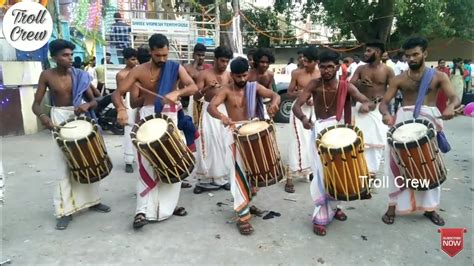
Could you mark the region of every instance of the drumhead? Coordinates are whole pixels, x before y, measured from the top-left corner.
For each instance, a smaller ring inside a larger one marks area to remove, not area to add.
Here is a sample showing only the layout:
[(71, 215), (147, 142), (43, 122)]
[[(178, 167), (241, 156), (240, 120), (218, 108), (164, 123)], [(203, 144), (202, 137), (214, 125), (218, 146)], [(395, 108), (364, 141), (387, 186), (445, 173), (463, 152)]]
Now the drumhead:
[(355, 131), (349, 128), (348, 128), (341, 127), (330, 130), (323, 135), (321, 139), (321, 144), (328, 148), (340, 148), (348, 146), (352, 144), (356, 141), (357, 137), (357, 135)]
[(82, 139), (88, 136), (93, 130), (93, 124), (88, 121), (84, 120), (76, 120), (66, 123), (59, 131), (59, 135), (62, 139), (69, 140), (77, 140)]
[(266, 129), (271, 125), (264, 121), (254, 121), (256, 122), (251, 122), (240, 127), (241, 128), (237, 132), (241, 135), (251, 135), (262, 131)]
[(147, 143), (160, 139), (165, 132), (166, 132), (168, 124), (166, 120), (164, 119), (159, 118), (156, 118), (149, 120), (142, 124), (139, 128), (137, 132), (136, 137), (139, 142), (143, 142)]
[(421, 123), (408, 123), (410, 124), (405, 124), (395, 129), (394, 134), (393, 132), (392, 137), (395, 141), (405, 143), (414, 141), (418, 140), (427, 135), (428, 130), (427, 126)]

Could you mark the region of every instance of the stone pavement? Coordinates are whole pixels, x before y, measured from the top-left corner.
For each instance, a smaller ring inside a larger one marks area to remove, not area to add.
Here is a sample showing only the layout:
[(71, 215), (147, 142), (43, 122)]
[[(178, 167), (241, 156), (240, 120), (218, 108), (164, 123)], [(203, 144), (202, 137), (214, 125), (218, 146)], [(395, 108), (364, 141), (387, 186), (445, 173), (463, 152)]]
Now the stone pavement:
[[(234, 223), (230, 191), (222, 191), (194, 195), (191, 188), (182, 190), (179, 206), (184, 206), (189, 212), (188, 216), (171, 218), (163, 222), (146, 225), (141, 231), (134, 231), (131, 226), (135, 208), (135, 183), (137, 174), (125, 174), (124, 169), (121, 136), (105, 135), (106, 144), (114, 164), (113, 172), (101, 184), (103, 202), (112, 206), (112, 212), (105, 214), (85, 212), (76, 215), (66, 231), (55, 231), (52, 203), (53, 186), (57, 177), (54, 164), (49, 157), (55, 146), (47, 130), (35, 135), (2, 138), (3, 165), (5, 172), (5, 204), (0, 208), (2, 235), (0, 262), (8, 258), (12, 260), (12, 265), (39, 264), (69, 265), (82, 264), (207, 264), (241, 264), (348, 265), (352, 264), (379, 265), (472, 265), (473, 195), (473, 118), (460, 117), (446, 123), (446, 133), (454, 150), (445, 157), (450, 176), (443, 186), (440, 213), (446, 220), (446, 227), (467, 227), (463, 251), (452, 259), (440, 250), (440, 235), (437, 227), (420, 214), (397, 217), (394, 225), (389, 226), (382, 223), (381, 218), (387, 207), (387, 189), (379, 189), (371, 200), (342, 203), (349, 218), (346, 222), (335, 221), (329, 226), (327, 236), (319, 237), (312, 233), (311, 216), (313, 209), (307, 182), (295, 182), (296, 194), (288, 194), (283, 191), (283, 183), (262, 189), (254, 202), (259, 208), (280, 212), (282, 216), (267, 220), (255, 217), (251, 220), (256, 232), (250, 236), (240, 236)], [(288, 125), (279, 124), (277, 136), (283, 159), (287, 158)], [(219, 207), (218, 202), (225, 203)]]

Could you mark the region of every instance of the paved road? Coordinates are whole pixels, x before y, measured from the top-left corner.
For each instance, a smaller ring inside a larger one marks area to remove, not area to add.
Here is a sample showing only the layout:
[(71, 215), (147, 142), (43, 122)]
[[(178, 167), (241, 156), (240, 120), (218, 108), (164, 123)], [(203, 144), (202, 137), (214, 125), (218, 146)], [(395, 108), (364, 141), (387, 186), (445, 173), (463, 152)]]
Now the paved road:
[[(56, 175), (54, 165), (49, 156), (54, 147), (49, 134), (45, 131), (35, 135), (3, 138), (2, 144), (3, 160), (6, 178), (6, 194), (5, 203), (0, 209), (2, 234), (1, 259), (10, 258), (14, 265), (33, 264), (52, 264), (61, 265), (84, 264), (126, 264), (134, 262), (160, 264), (315, 264), (338, 265), (356, 264), (373, 265), (447, 265), (472, 265), (473, 195), (473, 119), (461, 117), (447, 123), (446, 132), (454, 150), (445, 157), (450, 175), (443, 188), (440, 214), (447, 220), (446, 227), (467, 227), (463, 252), (451, 259), (440, 250), (440, 237), (436, 227), (420, 214), (398, 217), (392, 226), (384, 225), (380, 219), (387, 207), (387, 191), (380, 188), (371, 200), (347, 203), (343, 205), (349, 218), (346, 222), (335, 221), (328, 227), (328, 236), (320, 237), (313, 234), (310, 219), (313, 210), (307, 182), (296, 182), (296, 194), (291, 195), (283, 192), (283, 183), (261, 190), (255, 202), (259, 207), (280, 212), (283, 216), (268, 220), (256, 217), (251, 221), (256, 231), (251, 237), (240, 236), (232, 220), (231, 195), (226, 191), (218, 191), (211, 196), (207, 194), (194, 195), (190, 188), (182, 191), (180, 205), (188, 209), (189, 215), (185, 217), (174, 217), (161, 223), (148, 225), (136, 233), (131, 227), (135, 206), (135, 185), (136, 175), (123, 173), (122, 140), (119, 136), (105, 136), (106, 144), (114, 162), (113, 174), (104, 180), (101, 187), (104, 203), (110, 204), (113, 210), (108, 214), (86, 212), (76, 215), (66, 231), (56, 231), (51, 198)], [(285, 161), (287, 156), (286, 149), (288, 125), (278, 125), (278, 142)], [(230, 205), (216, 206), (217, 201)], [(288, 202), (285, 198), (297, 200)]]

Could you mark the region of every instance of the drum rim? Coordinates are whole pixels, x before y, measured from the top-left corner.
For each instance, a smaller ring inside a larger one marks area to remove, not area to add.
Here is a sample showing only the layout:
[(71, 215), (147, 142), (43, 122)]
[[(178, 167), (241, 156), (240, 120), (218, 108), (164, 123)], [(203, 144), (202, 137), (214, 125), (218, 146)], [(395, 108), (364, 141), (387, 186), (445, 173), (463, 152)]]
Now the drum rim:
[[(315, 141), (317, 149), (320, 149), (321, 152), (329, 153), (330, 152), (337, 154), (348, 152), (352, 151), (352, 146), (359, 146), (362, 142), (362, 138), (363, 136), (361, 131), (358, 127), (354, 125), (344, 124), (338, 124), (326, 128), (319, 132)], [(335, 148), (330, 148), (325, 146), (321, 143), (321, 139), (324, 134), (331, 130), (338, 128), (347, 128), (351, 129), (355, 132), (357, 137), (354, 143), (351, 144), (343, 147)]]
[(243, 135), (239, 134), (239, 130), (242, 126), (250, 124), (252, 122), (242, 124), (233, 130), (233, 134), (236, 139), (243, 141), (248, 141), (246, 140), (252, 141), (257, 140), (259, 135), (262, 136), (266, 136), (268, 131), (268, 133), (276, 132), (275, 131), (274, 125), (273, 121), (272, 121), (268, 119), (263, 119), (265, 120), (260, 120), (257, 122), (266, 122), (270, 125), (265, 130), (255, 133), (248, 135)]
[(130, 137), (131, 135), (131, 140), (134, 146), (137, 147), (137, 146), (144, 147), (148, 145), (148, 144), (152, 145), (153, 144), (159, 140), (165, 141), (169, 138), (167, 134), (163, 134), (161, 138), (150, 142), (143, 142), (138, 140), (136, 136), (140, 127), (145, 123), (148, 121), (156, 118), (165, 120), (167, 124), (167, 127), (166, 132), (171, 132), (170, 128), (172, 128), (173, 127), (171, 118), (164, 114), (159, 114), (156, 113), (149, 115), (141, 119), (136, 123), (134, 125), (131, 130)]
[(371, 195), (372, 196), (369, 189), (368, 188), (364, 188), (360, 193), (360, 197), (356, 194), (350, 195), (348, 198), (346, 195), (342, 194), (338, 194), (334, 195), (333, 191), (326, 192), (327, 194), (335, 200), (340, 201), (350, 201), (359, 200), (371, 199)]
[[(433, 123), (426, 119), (421, 119), (417, 118), (419, 119), (413, 119), (404, 121), (399, 123), (395, 125), (392, 128), (391, 127), (387, 133), (387, 140), (390, 145), (395, 148), (414, 148), (418, 147), (418, 144), (422, 145), (427, 143), (432, 139), (435, 137), (435, 131)], [(408, 142), (400, 142), (393, 139), (393, 133), (400, 127), (407, 124), (411, 124), (412, 123), (420, 123), (424, 125), (428, 128), (428, 132), (424, 137), (423, 135), (420, 139)]]
[[(52, 131), (53, 135), (54, 138), (61, 147), (67, 143), (74, 143), (83, 144), (86, 140), (89, 141), (95, 136), (95, 132), (100, 132), (97, 122), (89, 117), (85, 116), (76, 116), (60, 123), (59, 127), (54, 127)], [(61, 137), (60, 134), (60, 127), (64, 126), (68, 123), (73, 121), (77, 121), (78, 120), (84, 120), (91, 123), (92, 125), (92, 131), (86, 136), (82, 138), (74, 140), (67, 140)], [(99, 135), (101, 138), (100, 134)]]

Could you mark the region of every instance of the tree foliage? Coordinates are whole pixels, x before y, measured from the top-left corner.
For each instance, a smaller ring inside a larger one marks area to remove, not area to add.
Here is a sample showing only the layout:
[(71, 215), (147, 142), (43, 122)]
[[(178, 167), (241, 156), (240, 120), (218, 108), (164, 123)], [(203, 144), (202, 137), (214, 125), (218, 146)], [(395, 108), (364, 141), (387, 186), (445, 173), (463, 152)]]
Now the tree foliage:
[[(418, 34), (431, 38), (446, 38), (457, 37), (465, 39), (473, 39), (473, 21), (470, 16), (474, 7), (474, 1), (470, 0), (384, 0), (372, 1), (350, 0), (308, 0), (305, 4), (301, 19), (309, 15), (313, 22), (325, 24), (336, 31), (336, 38), (341, 39), (350, 38), (351, 34), (360, 42), (364, 42), (374, 39), (395, 43), (411, 35)], [(291, 0), (278, 0), (282, 1), (291, 2)]]

